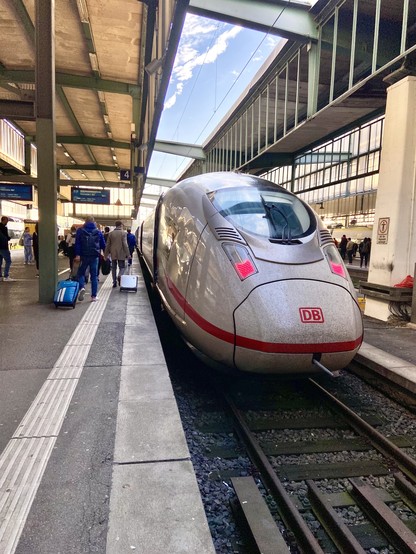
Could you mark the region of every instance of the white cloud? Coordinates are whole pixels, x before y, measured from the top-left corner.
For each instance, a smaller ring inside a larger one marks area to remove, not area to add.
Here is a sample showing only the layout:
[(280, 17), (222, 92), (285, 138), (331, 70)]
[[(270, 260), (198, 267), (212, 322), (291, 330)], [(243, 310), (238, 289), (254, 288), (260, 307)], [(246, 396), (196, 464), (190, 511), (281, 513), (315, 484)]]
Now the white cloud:
[(273, 48), (282, 40), (280, 36), (274, 35), (267, 35), (266, 38), (266, 44), (270, 49)]
[(176, 101), (178, 95), (182, 94), (183, 88), (183, 83), (178, 83), (176, 87), (175, 91), (171, 96), (171, 97), (167, 99), (164, 105), (164, 109), (169, 109), (175, 105)]
[[(226, 25), (203, 18), (192, 15), (188, 15), (186, 19), (172, 73), (171, 84), (177, 83), (175, 91), (165, 103), (165, 109), (171, 108), (175, 103), (177, 98), (183, 91), (183, 83), (191, 79), (193, 76), (195, 69), (203, 65), (214, 63), (220, 55), (224, 53), (229, 45), (230, 41), (234, 39), (242, 29), (242, 27)], [(227, 29), (214, 39), (215, 35), (220, 27)], [(207, 42), (211, 39), (211, 43)]]
[(208, 19), (197, 16), (196, 15), (188, 14), (186, 18), (184, 26), (181, 37), (181, 41), (185, 41), (190, 38), (193, 40), (197, 40), (198, 38), (202, 40), (204, 35), (210, 34), (216, 30), (218, 26), (218, 22)]
[(169, 109), (173, 107), (176, 103), (177, 93), (175, 90), (175, 93), (166, 100), (164, 104), (164, 109)]

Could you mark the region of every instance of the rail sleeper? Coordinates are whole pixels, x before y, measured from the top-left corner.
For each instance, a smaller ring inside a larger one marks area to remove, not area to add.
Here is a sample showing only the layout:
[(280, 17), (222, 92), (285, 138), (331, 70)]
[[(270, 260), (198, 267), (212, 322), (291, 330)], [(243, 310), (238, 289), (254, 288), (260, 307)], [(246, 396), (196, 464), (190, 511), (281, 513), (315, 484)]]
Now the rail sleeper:
[(265, 554), (288, 554), (290, 551), (279, 530), (263, 498), (260, 493), (256, 484), (252, 477), (236, 477), (231, 479), (234, 489), (235, 490), (244, 520), (247, 525), (258, 552)]

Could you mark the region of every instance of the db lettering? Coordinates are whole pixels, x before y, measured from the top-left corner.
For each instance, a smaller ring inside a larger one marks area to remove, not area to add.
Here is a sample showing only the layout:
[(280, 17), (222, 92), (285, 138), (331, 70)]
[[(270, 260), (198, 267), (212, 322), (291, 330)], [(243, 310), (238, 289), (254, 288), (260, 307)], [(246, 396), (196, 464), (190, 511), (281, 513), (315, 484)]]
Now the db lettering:
[(301, 320), (304, 323), (324, 323), (324, 318), (323, 314), (322, 309), (318, 307), (308, 308), (299, 308)]

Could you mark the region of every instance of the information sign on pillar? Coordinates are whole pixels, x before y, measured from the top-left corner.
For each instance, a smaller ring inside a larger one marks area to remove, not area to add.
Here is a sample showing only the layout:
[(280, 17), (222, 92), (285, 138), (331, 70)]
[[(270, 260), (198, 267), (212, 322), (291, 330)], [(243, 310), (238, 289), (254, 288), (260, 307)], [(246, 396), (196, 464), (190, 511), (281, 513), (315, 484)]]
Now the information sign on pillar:
[(377, 244), (387, 244), (388, 242), (389, 226), (390, 222), (390, 218), (388, 217), (382, 217), (384, 218), (379, 218), (378, 222), (377, 233)]

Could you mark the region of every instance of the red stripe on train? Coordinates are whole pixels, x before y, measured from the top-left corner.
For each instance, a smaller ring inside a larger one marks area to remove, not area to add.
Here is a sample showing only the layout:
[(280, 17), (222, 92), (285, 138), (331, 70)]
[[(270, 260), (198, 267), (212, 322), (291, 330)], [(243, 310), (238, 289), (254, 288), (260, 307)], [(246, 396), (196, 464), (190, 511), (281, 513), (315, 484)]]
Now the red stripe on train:
[(308, 354), (313, 353), (327, 353), (347, 351), (351, 351), (357, 348), (361, 345), (362, 340), (361, 336), (352, 341), (348, 341), (327, 343), (308, 343), (302, 344), (266, 342), (236, 335), (218, 327), (212, 324), (201, 316), (186, 300), (170, 279), (166, 277), (168, 287), (174, 298), (191, 320), (203, 330), (209, 334), (219, 339), (242, 348), (245, 348), (266, 353)]

